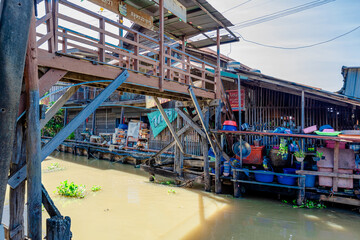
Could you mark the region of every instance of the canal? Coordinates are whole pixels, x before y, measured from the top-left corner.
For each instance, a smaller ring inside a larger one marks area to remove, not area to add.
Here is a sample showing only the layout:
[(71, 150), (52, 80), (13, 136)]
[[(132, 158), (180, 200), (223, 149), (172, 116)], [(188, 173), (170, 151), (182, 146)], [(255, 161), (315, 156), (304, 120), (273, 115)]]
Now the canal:
[[(360, 233), (360, 214), (338, 208), (316, 209), (296, 209), (290, 204), (264, 197), (247, 197), (243, 199), (235, 199), (228, 195), (217, 195), (205, 192), (200, 189), (186, 188), (178, 188), (170, 185), (149, 183), (148, 174), (130, 165), (98, 160), (58, 152), (42, 163), (43, 173), (43, 182), (55, 203), (63, 215), (71, 216), (73, 239), (211, 239), (259, 239), (263, 240), (284, 239), (288, 240), (307, 239), (359, 239)], [(85, 185), (87, 195), (82, 199), (75, 199), (59, 196), (55, 191), (60, 182), (66, 180)], [(90, 191), (92, 185), (98, 185), (103, 188), (97, 192)], [(50, 165), (57, 163), (61, 169), (49, 170)], [(45, 210), (43, 222), (45, 231), (45, 220), (48, 216)]]

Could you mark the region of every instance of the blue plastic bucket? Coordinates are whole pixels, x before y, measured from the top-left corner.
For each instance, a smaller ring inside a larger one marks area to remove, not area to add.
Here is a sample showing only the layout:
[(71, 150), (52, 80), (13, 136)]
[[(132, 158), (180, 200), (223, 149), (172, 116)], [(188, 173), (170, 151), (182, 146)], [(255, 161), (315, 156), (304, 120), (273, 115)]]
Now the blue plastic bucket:
[[(296, 183), (296, 177), (284, 176), (278, 176), (278, 182), (285, 185), (295, 185)], [(296, 173), (296, 169), (292, 168), (284, 168), (283, 171), (285, 174), (294, 174)]]
[(296, 169), (292, 168), (283, 168), (283, 172), (286, 174), (295, 174), (296, 173)]
[(235, 126), (227, 125), (223, 125), (223, 126), (222, 130), (227, 131), (237, 131), (237, 127)]
[(262, 182), (269, 183), (273, 182), (274, 175), (272, 174), (265, 174), (261, 172), (269, 172), (267, 171), (261, 170), (257, 170), (257, 172), (255, 172), (255, 180), (259, 182)]
[(305, 183), (305, 187), (312, 188), (315, 186), (315, 182), (316, 176), (314, 175), (306, 175)]

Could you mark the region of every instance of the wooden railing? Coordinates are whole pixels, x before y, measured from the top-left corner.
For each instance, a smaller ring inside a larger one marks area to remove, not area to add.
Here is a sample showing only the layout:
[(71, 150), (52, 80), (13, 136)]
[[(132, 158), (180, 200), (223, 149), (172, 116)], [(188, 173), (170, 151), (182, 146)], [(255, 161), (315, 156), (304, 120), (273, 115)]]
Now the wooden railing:
[[(77, 49), (93, 60), (103, 63), (119, 66), (135, 72), (141, 73), (157, 77), (160, 81), (169, 80), (191, 85), (208, 90), (214, 91), (216, 87), (216, 79), (215, 74), (205, 69), (216, 69), (216, 66), (188, 54), (170, 45), (164, 45), (165, 50), (164, 59), (164, 72), (163, 79), (161, 79), (160, 71), (159, 40), (155, 39), (129, 28), (122, 24), (70, 2), (63, 0), (45, 0), (45, 15), (37, 19), (36, 26), (46, 26), (46, 33), (37, 30), (37, 43), (38, 47), (44, 48), (45, 43), (48, 43), (47, 50), (52, 53), (57, 52), (61, 52), (65, 54), (79, 54), (79, 52), (75, 53), (73, 49)], [(94, 19), (98, 23), (94, 24), (83, 21), (79, 15)], [(133, 39), (125, 38), (119, 34), (120, 31), (127, 32), (134, 37)], [(70, 9), (78, 14), (67, 14), (62, 11), (58, 11), (64, 8)], [(110, 31), (109, 28), (116, 29)]]

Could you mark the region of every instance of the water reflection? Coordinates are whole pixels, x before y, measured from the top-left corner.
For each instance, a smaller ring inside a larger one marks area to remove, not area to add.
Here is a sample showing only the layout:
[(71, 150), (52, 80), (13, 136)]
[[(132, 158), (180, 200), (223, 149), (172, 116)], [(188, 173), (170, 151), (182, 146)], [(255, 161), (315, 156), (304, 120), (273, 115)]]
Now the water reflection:
[[(88, 190), (93, 185), (102, 185), (102, 190), (96, 193), (88, 193), (85, 199), (73, 199), (61, 197), (53, 193), (52, 197), (62, 213), (71, 216), (74, 239), (202, 239), (258, 239), (265, 240), (282, 239), (286, 240), (309, 239), (358, 239), (360, 232), (358, 225), (360, 219), (359, 215), (347, 211), (324, 209), (294, 209), (289, 205), (264, 198), (256, 198), (234, 199), (230, 196), (213, 194), (195, 189), (185, 189), (149, 183), (147, 174), (129, 165), (116, 164), (105, 161), (90, 161), (83, 157), (75, 157), (69, 154), (58, 153), (56, 157), (43, 163), (44, 169), (52, 163), (59, 162), (65, 169), (61, 171), (43, 174), (43, 182), (49, 192), (53, 191), (60, 182), (66, 179), (81, 184), (85, 184)], [(168, 193), (169, 189), (174, 189), (176, 193)]]

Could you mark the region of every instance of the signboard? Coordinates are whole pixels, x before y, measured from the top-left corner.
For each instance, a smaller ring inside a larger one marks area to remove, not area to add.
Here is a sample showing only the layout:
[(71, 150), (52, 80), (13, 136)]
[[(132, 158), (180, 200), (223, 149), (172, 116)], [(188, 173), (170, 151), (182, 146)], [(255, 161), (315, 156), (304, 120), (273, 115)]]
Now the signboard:
[[(233, 111), (237, 111), (239, 110), (238, 95), (238, 90), (227, 90), (229, 91), (225, 91), (229, 94), (229, 100), (231, 107)], [(241, 89), (241, 110), (244, 111), (245, 109), (245, 91), (242, 87)]]
[(132, 138), (138, 139), (139, 136), (140, 122), (141, 121), (137, 122), (130, 121), (128, 125), (128, 129), (127, 136), (130, 137), (134, 137)]
[[(164, 7), (173, 14), (179, 17), (182, 21), (186, 23), (187, 21), (186, 9), (185, 6), (184, 6), (176, 0), (164, 0)], [(159, 0), (154, 0), (155, 2), (159, 4)]]
[(153, 17), (120, 0), (89, 0), (89, 1), (102, 7), (117, 14), (119, 14), (124, 17), (143, 27), (153, 30)]
[[(150, 126), (154, 136), (154, 138), (164, 130), (167, 126), (167, 125), (160, 112), (161, 111), (153, 111), (155, 112), (147, 113), (147, 114), (150, 124)], [(164, 109), (164, 110), (170, 121), (171, 122), (172, 122), (176, 119), (177, 115), (177, 111), (176, 113), (175, 109)]]
[[(156, 106), (156, 104), (154, 98), (151, 96), (145, 96), (146, 106), (146, 108), (152, 108)], [(161, 104), (171, 101), (170, 99), (162, 98), (158, 98), (158, 99), (160, 103)]]

